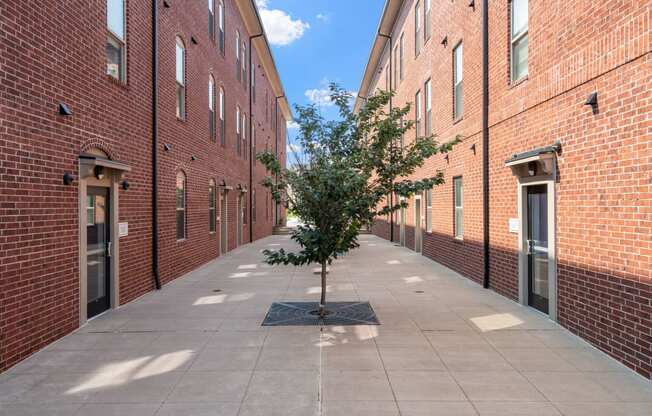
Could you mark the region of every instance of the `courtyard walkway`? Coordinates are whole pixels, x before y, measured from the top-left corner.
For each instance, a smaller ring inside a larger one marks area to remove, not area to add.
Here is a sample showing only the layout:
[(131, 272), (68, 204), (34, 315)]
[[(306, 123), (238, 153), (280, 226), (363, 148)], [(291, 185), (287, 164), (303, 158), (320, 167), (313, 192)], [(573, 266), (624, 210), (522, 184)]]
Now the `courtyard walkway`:
[(331, 266), (329, 300), (369, 300), (383, 323), (379, 326), (302, 327), (260, 327), (271, 302), (281, 300), (318, 300), (319, 280), (312, 268), (271, 267), (262, 263), (261, 249), (291, 245), (287, 237), (271, 237), (239, 249), (118, 310), (109, 312), (0, 376), (0, 416), (42, 415), (227, 416), (365, 416), (568, 415), (649, 416), (652, 412), (652, 385), (536, 312), (520, 306), (419, 255), (372, 236), (361, 236), (362, 248)]

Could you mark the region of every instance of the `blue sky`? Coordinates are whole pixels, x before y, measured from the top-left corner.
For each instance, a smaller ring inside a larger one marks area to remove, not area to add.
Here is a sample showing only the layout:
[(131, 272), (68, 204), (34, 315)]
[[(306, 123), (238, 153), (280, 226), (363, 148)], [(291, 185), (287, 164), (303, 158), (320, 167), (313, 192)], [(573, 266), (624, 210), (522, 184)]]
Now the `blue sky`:
[(298, 104), (305, 105), (311, 102), (320, 102), (324, 117), (333, 117), (337, 114), (324, 98), (329, 82), (334, 81), (354, 93), (358, 89), (385, 0), (257, 0), (261, 15), (288, 98), (291, 105)]

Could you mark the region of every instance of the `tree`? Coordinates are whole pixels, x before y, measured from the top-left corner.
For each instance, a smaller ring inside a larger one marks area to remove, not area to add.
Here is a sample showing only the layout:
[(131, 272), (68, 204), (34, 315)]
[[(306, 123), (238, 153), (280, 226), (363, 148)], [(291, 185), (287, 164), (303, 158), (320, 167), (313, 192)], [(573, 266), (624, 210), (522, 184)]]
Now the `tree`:
[(413, 121), (403, 122), (410, 110), (410, 105), (386, 111), (392, 93), (382, 91), (369, 98), (361, 111), (353, 113), (350, 107), (352, 95), (334, 84), (330, 84), (331, 99), (339, 111), (339, 120), (325, 121), (316, 105), (296, 106), (300, 155), (295, 154), (295, 162), (285, 169), (271, 152), (259, 153), (258, 158), (270, 173), (261, 183), (271, 191), (275, 201), (283, 203), (304, 222), (293, 231), (291, 238), (302, 248), (297, 252), (288, 252), (283, 249), (263, 251), (267, 264), (302, 265), (316, 263), (321, 265), (321, 295), (319, 309), (314, 312), (322, 318), (330, 312), (326, 308), (326, 288), (327, 268), (334, 260), (359, 246), (357, 239), (361, 228), (372, 225), (374, 219), (408, 206), (405, 200), (390, 204), (387, 196), (391, 194), (406, 198), (443, 183), (443, 173), (438, 171), (434, 176), (419, 180), (411, 180), (407, 178), (430, 157), (437, 153), (448, 152), (459, 138), (440, 145), (433, 136), (421, 137), (409, 144), (402, 145), (404, 134), (413, 128)]

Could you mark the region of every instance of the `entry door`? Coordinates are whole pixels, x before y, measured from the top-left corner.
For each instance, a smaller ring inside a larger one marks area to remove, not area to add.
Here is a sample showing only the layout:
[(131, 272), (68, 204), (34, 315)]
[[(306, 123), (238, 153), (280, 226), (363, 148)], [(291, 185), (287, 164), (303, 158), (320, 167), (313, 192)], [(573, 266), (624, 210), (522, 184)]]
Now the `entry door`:
[(421, 254), (422, 250), (422, 217), (421, 198), (415, 198), (415, 251)]
[(400, 211), (400, 240), (400, 244), (401, 246), (405, 246), (405, 228), (406, 216), (406, 212), (405, 208), (401, 208)]
[(527, 229), (528, 285), (528, 301), (529, 305), (545, 313), (549, 313), (549, 274), (548, 231), (548, 198), (547, 185), (527, 186)]
[(227, 227), (228, 221), (227, 212), (227, 203), (226, 192), (220, 192), (220, 220), (221, 218), (220, 227), (220, 253), (225, 254), (228, 250), (228, 238)]
[(242, 245), (243, 231), (243, 215), (244, 211), (243, 206), (243, 197), (241, 193), (237, 199), (237, 215), (236, 213), (237, 219), (237, 244), (238, 246)]
[(95, 187), (88, 187), (86, 211), (87, 225), (86, 259), (87, 269), (87, 318), (91, 318), (105, 311), (110, 308), (111, 242), (111, 234), (109, 188)]

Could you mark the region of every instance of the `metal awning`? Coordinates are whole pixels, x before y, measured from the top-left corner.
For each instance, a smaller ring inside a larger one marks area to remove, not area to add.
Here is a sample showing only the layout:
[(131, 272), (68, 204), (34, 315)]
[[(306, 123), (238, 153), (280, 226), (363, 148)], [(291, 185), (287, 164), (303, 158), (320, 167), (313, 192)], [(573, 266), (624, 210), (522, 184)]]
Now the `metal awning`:
[(93, 168), (97, 166), (100, 166), (105, 168), (123, 172), (127, 172), (131, 171), (131, 167), (125, 163), (111, 160), (103, 157), (91, 154), (84, 153), (79, 156), (80, 162), (84, 166)]
[(555, 144), (553, 145), (539, 148), (529, 151), (521, 153), (514, 154), (511, 158), (505, 161), (506, 166), (510, 167), (515, 165), (527, 163), (534, 161), (538, 161), (549, 157), (557, 153), (561, 148), (559, 144)]

